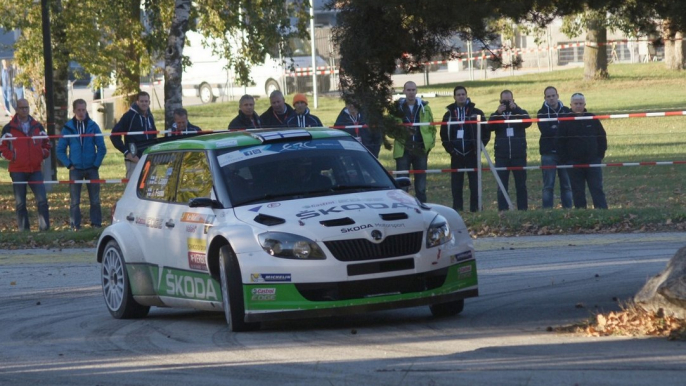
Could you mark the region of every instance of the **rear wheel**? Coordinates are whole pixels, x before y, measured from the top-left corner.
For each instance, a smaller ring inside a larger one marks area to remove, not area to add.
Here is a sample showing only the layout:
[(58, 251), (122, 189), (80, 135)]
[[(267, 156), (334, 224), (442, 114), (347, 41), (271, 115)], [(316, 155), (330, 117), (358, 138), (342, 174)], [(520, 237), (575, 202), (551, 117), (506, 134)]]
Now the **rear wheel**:
[(111, 239), (106, 246), (103, 255), (101, 271), (101, 277), (104, 299), (109, 311), (114, 318), (121, 319), (142, 318), (148, 314), (150, 307), (138, 304), (134, 299), (132, 294), (128, 275), (123, 254), (117, 242)]
[(259, 329), (259, 323), (245, 323), (245, 309), (244, 305), (242, 280), (240, 270), (237, 259), (230, 246), (226, 245), (220, 249), (219, 256), (220, 276), (221, 282), (222, 300), (225, 316), (230, 329), (235, 332), (249, 331)]
[(459, 300), (445, 303), (435, 304), (430, 306), (430, 310), (433, 316), (438, 317), (443, 317), (454, 316), (462, 312), (464, 308), (464, 299)]
[(212, 89), (210, 85), (206, 83), (203, 83), (200, 87), (199, 91), (199, 95), (200, 99), (203, 104), (206, 104), (214, 102), (215, 98)]

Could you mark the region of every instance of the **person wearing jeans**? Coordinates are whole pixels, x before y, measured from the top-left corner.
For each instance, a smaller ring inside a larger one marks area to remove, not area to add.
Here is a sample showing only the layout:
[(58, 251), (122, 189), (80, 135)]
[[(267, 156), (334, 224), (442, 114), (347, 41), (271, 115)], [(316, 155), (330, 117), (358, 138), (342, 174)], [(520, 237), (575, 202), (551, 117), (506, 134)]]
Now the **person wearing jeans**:
[[(537, 116), (540, 120), (537, 125), (541, 133), (539, 144), (542, 166), (559, 166), (560, 162), (555, 143), (555, 139), (559, 123), (556, 119), (562, 114), (567, 114), (572, 111), (560, 101), (556, 88), (552, 86), (548, 86), (544, 91), (544, 102)], [(554, 194), (555, 178), (557, 173), (559, 179), (560, 193), (561, 203), (563, 208), (572, 208), (572, 194), (569, 177), (566, 169), (548, 168), (542, 168), (543, 185), (542, 196), (542, 206), (544, 209), (553, 207), (554, 203)]]
[(36, 200), (39, 219), (39, 229), (44, 232), (50, 228), (49, 209), (45, 187), (43, 183), (42, 164), (44, 159), (49, 157), (51, 146), (43, 126), (29, 115), (29, 102), (25, 99), (18, 99), (17, 104), (17, 112), (10, 122), (4, 127), (0, 136), (0, 155), (9, 162), (8, 170), (13, 183), (13, 187), (15, 198), (15, 209), (17, 216), (19, 231), (30, 231), (30, 225), (26, 203), (27, 184), (32, 191)]
[[(73, 102), (74, 117), (65, 124), (62, 130), (62, 135), (57, 146), (57, 156), (61, 163), (69, 169), (69, 178), (72, 182), (70, 186), (70, 227), (77, 232), (81, 226), (80, 197), (82, 184), (73, 182), (80, 180), (99, 180), (99, 170), (106, 153), (106, 146), (100, 129), (96, 123), (88, 117), (86, 102), (82, 99), (78, 99)], [(90, 204), (90, 225), (98, 228), (102, 226), (102, 216), (100, 196), (100, 183), (86, 183)]]
[[(589, 119), (561, 120), (556, 139), (556, 144), (562, 164), (571, 165), (601, 164), (607, 150), (607, 135), (599, 119), (592, 119), (594, 114), (587, 112), (585, 97), (580, 93), (574, 93), (571, 98), (571, 107), (572, 113), (568, 113), (568, 117), (592, 117)], [(587, 207), (585, 188), (587, 183), (595, 209), (607, 209), (608, 207), (603, 189), (602, 176), (602, 167), (576, 167), (568, 170), (572, 189), (574, 206), (578, 209)]]

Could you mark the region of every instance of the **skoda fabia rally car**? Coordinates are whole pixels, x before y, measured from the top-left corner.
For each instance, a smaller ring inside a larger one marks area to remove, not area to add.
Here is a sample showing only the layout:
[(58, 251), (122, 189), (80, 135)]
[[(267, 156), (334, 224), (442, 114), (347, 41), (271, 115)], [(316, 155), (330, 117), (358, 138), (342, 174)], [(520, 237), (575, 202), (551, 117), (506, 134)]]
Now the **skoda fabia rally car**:
[(114, 211), (112, 225), (105, 229), (98, 242), (97, 259), (101, 264), (102, 289), (107, 308), (114, 318), (138, 318), (147, 315), (151, 306), (183, 307), (224, 312), (231, 331), (257, 329), (262, 321), (348, 314), (377, 310), (428, 305), (435, 316), (455, 315), (462, 311), (465, 298), (479, 295), (473, 246), (464, 222), (455, 210), (441, 205), (422, 204), (402, 189), (410, 185), (407, 178), (394, 179), (360, 143), (343, 131), (328, 129), (283, 129), (201, 135), (157, 144), (146, 150)]

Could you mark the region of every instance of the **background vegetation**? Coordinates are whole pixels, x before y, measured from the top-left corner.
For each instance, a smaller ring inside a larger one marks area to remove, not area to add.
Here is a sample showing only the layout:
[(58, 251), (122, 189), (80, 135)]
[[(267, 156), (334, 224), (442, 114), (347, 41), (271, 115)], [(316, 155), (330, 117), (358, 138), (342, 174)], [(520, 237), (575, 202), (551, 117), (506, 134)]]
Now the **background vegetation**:
[[(686, 165), (669, 166), (609, 167), (604, 170), (604, 185), (610, 209), (606, 211), (586, 210), (562, 210), (556, 201), (557, 209), (541, 210), (541, 171), (528, 171), (529, 212), (497, 212), (495, 181), (489, 171), (483, 174), (484, 211), (474, 214), (466, 212), (462, 214), (474, 237), (504, 235), (681, 230), (686, 229), (686, 212), (684, 208)], [(586, 94), (588, 110), (597, 114), (679, 110), (686, 110), (686, 79), (682, 73), (667, 70), (659, 63), (611, 66), (612, 79), (600, 82), (585, 82), (580, 79), (583, 68), (515, 77), (462, 83), (467, 87), (471, 99), (488, 114), (495, 110), (501, 90), (513, 89), (516, 102), (534, 116), (542, 104), (544, 88), (549, 85), (557, 86), (563, 103), (567, 104), (572, 93), (578, 91)], [(603, 120), (603, 124), (608, 134), (608, 150), (604, 163), (654, 161), (683, 161), (686, 148), (686, 117), (664, 117)], [(52, 228), (49, 232), (17, 233), (14, 209), (14, 199), (5, 161), (0, 161), (0, 248), (55, 247), (94, 245), (101, 230), (84, 227), (80, 232), (69, 232), (69, 194), (67, 184), (51, 185), (49, 197)], [(237, 111), (237, 102), (188, 107), (191, 122), (207, 130), (224, 130)], [(430, 201), (451, 206), (450, 176), (446, 172), (428, 175), (428, 196)], [(419, 84), (420, 93), (444, 95), (428, 99), (436, 120), (440, 120), (447, 105), (453, 102), (451, 93), (455, 83), (425, 87)], [(124, 176), (123, 158), (106, 139), (109, 152), (101, 169), (101, 178), (118, 179)], [(336, 96), (319, 98), (320, 106), (314, 113), (327, 125), (332, 125), (344, 103)], [(109, 224), (109, 215), (112, 207), (123, 191), (124, 184), (104, 184), (101, 191), (105, 224)], [(528, 131), (528, 165), (541, 165), (538, 145), (539, 133), (535, 124)], [(429, 159), (429, 169), (446, 169), (450, 167), (450, 158), (438, 142)], [(394, 170), (396, 165), (389, 150), (381, 150), (380, 161), (387, 169)], [(28, 192), (29, 210), (34, 231), (37, 223), (33, 194)], [(82, 195), (82, 211), (87, 222), (88, 200), (84, 187)], [(260, 113), (268, 108), (268, 100), (258, 99), (256, 109)], [(58, 180), (67, 180), (69, 176), (65, 168), (58, 170)], [(163, 115), (159, 114), (158, 127), (163, 127)], [(493, 154), (492, 142), (486, 149)], [(464, 197), (469, 197), (465, 186)], [(512, 185), (509, 192), (514, 195)]]

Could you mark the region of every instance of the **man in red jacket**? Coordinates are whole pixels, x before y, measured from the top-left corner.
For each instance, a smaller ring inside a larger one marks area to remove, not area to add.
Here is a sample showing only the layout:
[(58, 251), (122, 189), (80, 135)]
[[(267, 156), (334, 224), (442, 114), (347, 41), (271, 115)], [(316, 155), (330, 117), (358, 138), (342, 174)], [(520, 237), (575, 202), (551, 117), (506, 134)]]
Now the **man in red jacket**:
[[(27, 184), (31, 189), (36, 200), (39, 217), (39, 230), (44, 231), (49, 230), (49, 208), (41, 169), (43, 160), (49, 157), (51, 147), (43, 126), (29, 115), (29, 105), (27, 99), (18, 99), (16, 109), (16, 114), (8, 124), (4, 126), (0, 139), (0, 153), (2, 157), (10, 161), (8, 169), (13, 183), (16, 204), (15, 208), (17, 215), (19, 230), (29, 231), (30, 227), (26, 203)], [(33, 139), (41, 135), (45, 138)], [(39, 183), (29, 183), (35, 181)]]

